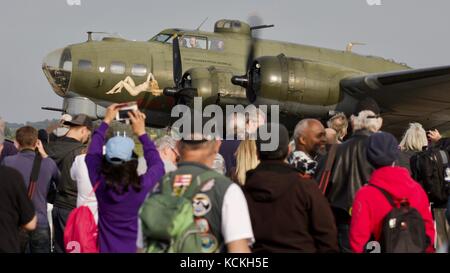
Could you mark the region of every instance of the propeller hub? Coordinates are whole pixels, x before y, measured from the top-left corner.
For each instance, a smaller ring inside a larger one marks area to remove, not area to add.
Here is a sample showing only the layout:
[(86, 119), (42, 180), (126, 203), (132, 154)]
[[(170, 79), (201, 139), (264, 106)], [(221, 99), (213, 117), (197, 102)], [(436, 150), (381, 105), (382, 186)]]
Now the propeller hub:
[(249, 81), (247, 75), (244, 75), (240, 76), (234, 76), (231, 78), (231, 82), (235, 85), (238, 85), (242, 87), (246, 88), (248, 87), (248, 83)]
[(163, 94), (166, 96), (173, 97), (177, 94), (178, 90), (177, 88), (167, 87), (163, 89)]

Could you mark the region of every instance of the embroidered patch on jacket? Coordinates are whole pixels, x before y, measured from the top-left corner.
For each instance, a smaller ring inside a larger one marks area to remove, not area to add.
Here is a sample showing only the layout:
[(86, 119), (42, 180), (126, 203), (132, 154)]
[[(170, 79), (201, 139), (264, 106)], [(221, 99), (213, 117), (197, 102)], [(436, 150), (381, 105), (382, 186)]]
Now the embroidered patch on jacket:
[(201, 239), (201, 243), (202, 251), (204, 253), (212, 253), (217, 251), (218, 246), (218, 242), (217, 238), (213, 235), (208, 233), (204, 234), (202, 234), (200, 235)]
[(200, 193), (199, 193), (195, 195), (193, 199), (193, 205), (194, 215), (197, 217), (201, 217), (205, 215), (210, 211), (212, 206), (209, 198), (206, 194)]
[(190, 174), (184, 174), (182, 175), (176, 175), (173, 181), (173, 191), (176, 196), (180, 196), (183, 195), (191, 183), (192, 181), (192, 175)]
[(202, 192), (206, 192), (210, 190), (214, 187), (215, 183), (215, 181), (216, 180), (212, 179), (210, 180), (204, 184), (200, 191)]
[(195, 219), (195, 223), (197, 228), (198, 228), (201, 233), (208, 233), (210, 229), (209, 224), (209, 222), (204, 218), (197, 218), (199, 219)]

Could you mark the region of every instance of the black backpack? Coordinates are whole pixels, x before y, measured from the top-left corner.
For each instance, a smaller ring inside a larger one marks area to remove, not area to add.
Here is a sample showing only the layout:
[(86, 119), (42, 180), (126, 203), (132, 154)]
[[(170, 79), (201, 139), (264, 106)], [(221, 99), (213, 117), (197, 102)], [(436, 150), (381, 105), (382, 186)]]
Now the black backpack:
[(429, 239), (426, 235), (424, 222), (422, 217), (416, 209), (411, 207), (407, 199), (402, 200), (399, 207), (396, 205), (391, 195), (383, 189), (374, 185), (369, 184), (369, 185), (378, 189), (386, 198), (393, 208), (385, 217), (383, 220), (381, 235), (379, 241), (382, 253), (424, 253), (429, 244)]
[(434, 207), (446, 206), (448, 199), (449, 192), (448, 191), (448, 184), (445, 180), (445, 171), (449, 164), (449, 154), (446, 150), (434, 149), (428, 149), (428, 150), (420, 152), (411, 157), (410, 163), (412, 176), (416, 181), (420, 183), (427, 194), (430, 202), (432, 202)]

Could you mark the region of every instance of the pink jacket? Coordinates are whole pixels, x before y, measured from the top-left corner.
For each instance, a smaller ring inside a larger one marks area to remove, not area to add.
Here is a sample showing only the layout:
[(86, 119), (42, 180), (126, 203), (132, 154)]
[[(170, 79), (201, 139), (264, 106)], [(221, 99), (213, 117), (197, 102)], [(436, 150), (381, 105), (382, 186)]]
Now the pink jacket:
[[(385, 196), (376, 188), (365, 185), (356, 194), (352, 209), (352, 217), (350, 229), (350, 244), (353, 251), (357, 253), (363, 252), (365, 245), (373, 234), (376, 240), (379, 240), (382, 226), (383, 219), (389, 212), (392, 208)], [(411, 178), (407, 169), (400, 167), (383, 167), (373, 172), (369, 183), (377, 186), (387, 191), (396, 201), (404, 198), (408, 199), (411, 207), (416, 208), (423, 218), (425, 225), (426, 233), (430, 240), (430, 245), (426, 252), (434, 252), (433, 246), (435, 235), (435, 231), (428, 198), (421, 186)]]

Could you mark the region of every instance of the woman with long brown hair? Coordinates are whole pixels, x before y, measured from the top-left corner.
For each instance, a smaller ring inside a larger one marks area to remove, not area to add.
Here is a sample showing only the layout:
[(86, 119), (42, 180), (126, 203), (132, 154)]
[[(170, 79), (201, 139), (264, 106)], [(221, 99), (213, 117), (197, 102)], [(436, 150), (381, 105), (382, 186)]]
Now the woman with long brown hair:
[(149, 138), (145, 130), (145, 114), (137, 110), (128, 113), (133, 131), (143, 146), (144, 157), (147, 164), (147, 170), (144, 174), (139, 176), (137, 172), (137, 157), (134, 152), (134, 142), (131, 138), (123, 136), (117, 136), (110, 138), (106, 143), (104, 156), (103, 153), (103, 145), (105, 141), (105, 135), (109, 125), (116, 116), (119, 109), (117, 104), (112, 104), (107, 110), (104, 120), (94, 133), (85, 159), (91, 183), (96, 190), (98, 205), (99, 249), (101, 253), (108, 252), (135, 253), (136, 248), (138, 217), (138, 211), (148, 193), (152, 191), (157, 182), (164, 174), (164, 165), (154, 144)]

